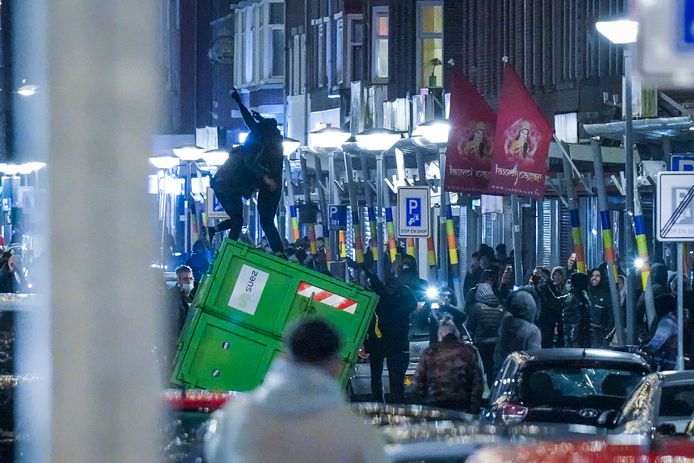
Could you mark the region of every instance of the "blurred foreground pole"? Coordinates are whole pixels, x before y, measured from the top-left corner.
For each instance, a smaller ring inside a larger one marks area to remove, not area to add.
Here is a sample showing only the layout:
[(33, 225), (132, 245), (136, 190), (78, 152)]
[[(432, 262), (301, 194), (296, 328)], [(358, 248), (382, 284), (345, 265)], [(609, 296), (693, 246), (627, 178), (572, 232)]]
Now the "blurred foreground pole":
[(157, 112), (155, 34), (159, 19), (155, 14), (155, 2), (74, 0), (70, 2), (48, 2), (48, 24), (50, 169), (49, 214), (50, 220), (52, 335), (53, 372), (52, 397), (52, 462), (153, 462), (158, 438), (157, 426), (159, 377), (152, 350), (159, 325), (155, 315), (154, 282), (149, 267), (154, 235), (153, 218), (146, 187), (152, 132)]

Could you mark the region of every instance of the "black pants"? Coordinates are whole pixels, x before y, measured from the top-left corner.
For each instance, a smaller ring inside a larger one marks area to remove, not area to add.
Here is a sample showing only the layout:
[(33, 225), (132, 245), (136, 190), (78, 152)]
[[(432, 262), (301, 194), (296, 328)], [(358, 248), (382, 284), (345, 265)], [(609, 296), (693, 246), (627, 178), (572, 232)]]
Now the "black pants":
[[(243, 223), (243, 215), (242, 190), (230, 182), (212, 182), (212, 187), (218, 200), (230, 218), (223, 221), (215, 226), (216, 231), (229, 230), (229, 238), (235, 240), (239, 239)], [(260, 224), (273, 252), (283, 252), (283, 243), (274, 222), (278, 206), (281, 199), (281, 190), (272, 191), (264, 185), (258, 189), (257, 208)]]
[(403, 403), (405, 398), (404, 382), (407, 369), (409, 362), (409, 351), (398, 351), (396, 352), (374, 352), (370, 353), (369, 358), (371, 377), (371, 382), (372, 400), (375, 402), (385, 402), (383, 395), (382, 374), (384, 361), (386, 359), (389, 376), (389, 380), (390, 394), (388, 402), (393, 403)]

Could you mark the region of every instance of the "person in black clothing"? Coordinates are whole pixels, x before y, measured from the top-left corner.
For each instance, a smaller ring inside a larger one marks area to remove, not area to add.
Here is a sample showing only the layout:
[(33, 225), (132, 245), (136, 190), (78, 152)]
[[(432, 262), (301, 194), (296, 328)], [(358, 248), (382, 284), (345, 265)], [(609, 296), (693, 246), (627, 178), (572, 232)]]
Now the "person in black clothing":
[(589, 278), (587, 274), (580, 272), (575, 272), (570, 275), (571, 288), (568, 294), (563, 311), (564, 341), (565, 347), (576, 347), (583, 348), (591, 346), (591, 318), (590, 320), (591, 307), (587, 292), (589, 282)]
[(464, 279), (463, 290), (463, 294), (467, 294), (471, 289), (479, 283), (481, 275), (483, 270), (480, 264), (480, 252), (474, 252), (471, 257), (471, 261), (470, 266), (467, 272)]
[[(402, 403), (404, 399), (404, 381), (409, 359), (409, 316), (416, 310), (417, 302), (413, 293), (403, 282), (402, 269), (399, 278), (391, 275), (385, 285), (376, 276), (363, 268), (357, 266), (360, 270), (360, 278), (364, 284), (377, 294), (380, 298), (375, 315), (368, 330), (365, 342), (365, 348), (369, 355), (371, 379), (372, 400), (376, 402), (384, 402), (382, 382), (383, 362), (387, 361), (390, 391), (389, 403)], [(406, 269), (404, 281), (411, 277)], [(347, 261), (350, 265), (355, 266), (353, 262)]]
[[(657, 325), (657, 317), (649, 325), (646, 313), (646, 294), (644, 291), (638, 298), (636, 306), (636, 321), (638, 333), (638, 337), (643, 343), (650, 339), (650, 335)], [(655, 263), (651, 268), (650, 279), (654, 300), (659, 296), (663, 294), (670, 294), (667, 282), (668, 280), (668, 274), (667, 267), (661, 263)]]
[(477, 288), (476, 297), (476, 302), (470, 308), (466, 324), (475, 345), (478, 348), (487, 378), (487, 382), (490, 388), (494, 378), (492, 374), (494, 361), (494, 352), (498, 339), (501, 322), (505, 315), (505, 311), (493, 289), (489, 283), (480, 283)]
[(192, 269), (194, 278), (196, 284), (200, 282), (203, 276), (208, 272), (210, 264), (208, 251), (202, 239), (198, 239), (192, 246), (192, 254), (186, 262), (186, 265)]
[(588, 293), (591, 306), (592, 340), (591, 346), (599, 348), (609, 345), (609, 342), (614, 334), (614, 316), (611, 299), (610, 291), (606, 274), (598, 268), (595, 268), (590, 271), (590, 283)]
[(217, 198), (230, 218), (208, 229), (210, 242), (216, 232), (229, 230), (229, 239), (238, 240), (243, 225), (243, 208), (242, 197), (249, 198), (258, 190), (257, 207), (261, 226), (274, 253), (283, 253), (283, 245), (280, 235), (274, 223), (275, 216), (281, 197), (283, 158), (282, 137), (277, 127), (277, 120), (270, 118), (264, 118), (256, 112), (251, 113), (242, 102), (235, 88), (231, 96), (237, 104), (245, 123), (250, 131), (243, 145), (231, 152), (229, 158), (219, 169), (211, 181), (211, 185)]
[(175, 353), (179, 337), (185, 324), (192, 299), (192, 294), (194, 286), (194, 278), (192, 269), (186, 265), (181, 265), (176, 270), (176, 274), (177, 278), (176, 285), (169, 289), (167, 296), (168, 300), (167, 311), (165, 317), (168, 322), (166, 327), (167, 331), (166, 336), (166, 343), (168, 348), (165, 354), (167, 357), (167, 364), (171, 362)]
[(20, 293), (25, 291), (26, 284), (22, 275), (22, 261), (20, 256), (16, 254), (11, 254), (0, 269), (0, 293)]

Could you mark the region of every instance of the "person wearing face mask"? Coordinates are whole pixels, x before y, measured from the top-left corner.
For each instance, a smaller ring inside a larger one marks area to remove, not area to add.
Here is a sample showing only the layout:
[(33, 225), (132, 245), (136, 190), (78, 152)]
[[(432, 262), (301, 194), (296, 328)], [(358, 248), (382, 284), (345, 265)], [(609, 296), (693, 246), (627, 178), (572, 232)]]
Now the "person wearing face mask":
[(168, 352), (168, 358), (173, 359), (178, 340), (188, 315), (193, 296), (193, 290), (195, 281), (192, 268), (186, 265), (181, 265), (176, 270), (176, 285), (168, 290), (168, 312), (164, 315), (168, 322), (166, 343), (171, 348)]

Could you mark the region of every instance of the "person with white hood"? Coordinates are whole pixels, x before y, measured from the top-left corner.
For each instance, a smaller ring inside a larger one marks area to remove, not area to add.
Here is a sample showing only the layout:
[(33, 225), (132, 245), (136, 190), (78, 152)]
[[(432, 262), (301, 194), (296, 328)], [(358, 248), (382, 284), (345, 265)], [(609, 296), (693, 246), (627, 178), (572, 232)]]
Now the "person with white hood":
[(386, 461), (384, 444), (377, 429), (355, 414), (346, 403), (342, 389), (335, 379), (343, 365), (339, 356), (340, 340), (336, 331), (326, 322), (316, 319), (308, 319), (298, 323), (285, 338), (287, 354), (275, 360), (261, 386), (245, 397), (233, 400), (213, 416), (205, 444), (205, 455), (209, 463), (314, 463), (371, 463)]

